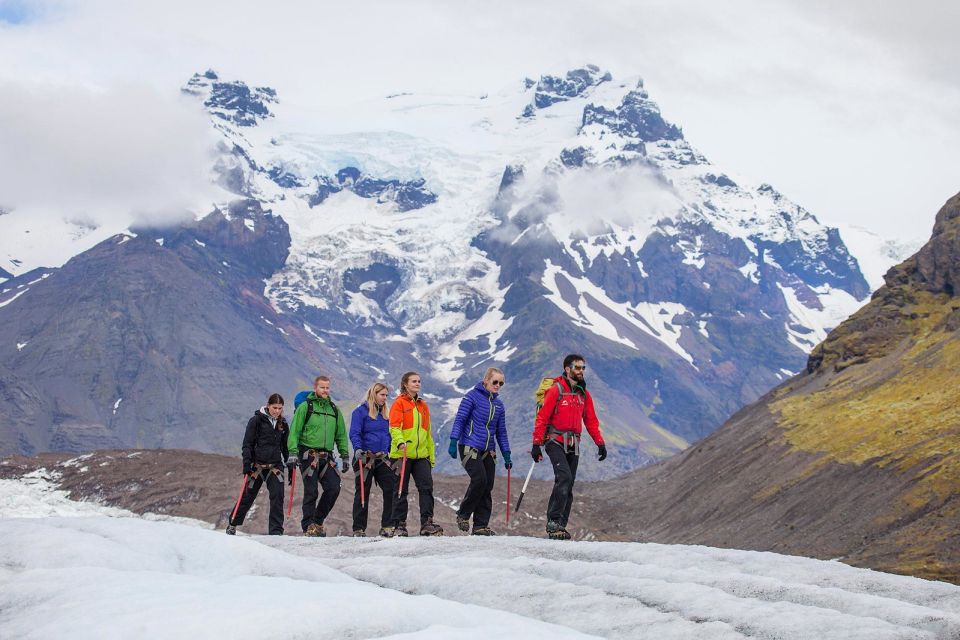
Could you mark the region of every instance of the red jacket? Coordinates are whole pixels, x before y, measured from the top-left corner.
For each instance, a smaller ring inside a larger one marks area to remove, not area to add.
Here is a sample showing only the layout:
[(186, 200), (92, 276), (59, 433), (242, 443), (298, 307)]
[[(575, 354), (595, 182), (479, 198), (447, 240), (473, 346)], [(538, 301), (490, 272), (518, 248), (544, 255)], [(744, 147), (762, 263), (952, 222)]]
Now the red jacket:
[[(545, 392), (543, 404), (537, 415), (533, 437), (533, 444), (544, 444), (547, 427), (552, 424), (556, 431), (573, 432), (580, 436), (584, 424), (591, 437), (598, 446), (604, 444), (592, 397), (586, 389), (578, 386), (577, 392), (571, 392), (569, 382), (563, 375), (554, 378), (556, 383)], [(563, 392), (562, 397), (560, 391), (561, 387)]]

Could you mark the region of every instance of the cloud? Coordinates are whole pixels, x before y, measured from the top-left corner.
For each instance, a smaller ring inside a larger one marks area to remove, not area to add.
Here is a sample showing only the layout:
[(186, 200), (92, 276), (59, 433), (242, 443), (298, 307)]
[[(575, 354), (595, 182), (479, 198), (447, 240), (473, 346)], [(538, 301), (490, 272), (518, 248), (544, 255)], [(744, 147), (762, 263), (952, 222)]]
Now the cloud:
[(82, 87), (5, 83), (0, 85), (0, 199), (8, 209), (54, 212), (68, 219), (87, 221), (96, 225), (136, 218), (160, 224), (181, 218), (211, 189), (209, 179), (214, 142), (208, 119), (196, 102), (157, 93), (154, 89), (140, 85), (124, 85), (101, 91)]
[(404, 91), (477, 94), (498, 89), (528, 75), (560, 72), (590, 62), (608, 68), (618, 77), (640, 74), (667, 118), (682, 125), (689, 141), (723, 169), (747, 183), (769, 182), (827, 222), (857, 223), (887, 235), (900, 234), (904, 216), (931, 222), (940, 203), (958, 189), (960, 126), (953, 114), (960, 111), (960, 77), (953, 71), (960, 40), (954, 37), (959, 10), (948, 3), (925, 0), (905, 5), (887, 0), (852, 0), (852, 4), (734, 0), (721, 6), (709, 1), (617, 0), (602, 3), (573, 0), (492, 0), (326, 3), (293, 0), (279, 5), (246, 0), (222, 1), (168, 0), (162, 3), (134, 3), (117, 0), (37, 0), (31, 4), (35, 17), (23, 24), (0, 26), (0, 81), (82, 86), (110, 92), (136, 81), (172, 97), (193, 72), (213, 67), (226, 77), (277, 88), (282, 102), (323, 112), (327, 106)]
[(517, 212), (494, 232), (492, 237), (502, 242), (512, 242), (523, 229), (512, 221), (522, 217), (524, 227), (543, 222), (550, 228), (555, 238), (562, 241), (579, 235), (588, 236), (600, 235), (609, 231), (611, 224), (631, 229), (641, 238), (649, 234), (660, 220), (674, 217), (684, 206), (672, 187), (665, 181), (661, 174), (644, 165), (634, 164), (620, 167), (588, 165), (574, 171), (551, 170), (532, 178), (518, 180), (511, 192), (511, 210)]

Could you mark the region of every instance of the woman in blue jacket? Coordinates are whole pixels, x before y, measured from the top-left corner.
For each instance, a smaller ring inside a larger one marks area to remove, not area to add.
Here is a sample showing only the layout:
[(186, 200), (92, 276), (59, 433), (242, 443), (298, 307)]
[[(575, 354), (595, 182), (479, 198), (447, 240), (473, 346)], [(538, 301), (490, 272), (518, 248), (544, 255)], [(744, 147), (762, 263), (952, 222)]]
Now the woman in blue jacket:
[(448, 452), (455, 459), (459, 453), (461, 461), (470, 478), (470, 483), (457, 513), (457, 526), (463, 532), (469, 531), (471, 516), (473, 519), (472, 535), (496, 535), (488, 526), (492, 511), (492, 494), (496, 473), (496, 444), (500, 448), (506, 469), (512, 469), (510, 449), (506, 430), (504, 406), (498, 395), (506, 381), (502, 369), (489, 368), (480, 382), (464, 396), (460, 403), (451, 434)]
[[(377, 382), (368, 389), (366, 399), (352, 413), (349, 436), (354, 452), (355, 494), (353, 508), (353, 536), (364, 537), (368, 518), (369, 496), (374, 480), (383, 493), (383, 506), (379, 536), (392, 537), (391, 519), (393, 495), (396, 491), (396, 474), (393, 470), (389, 456), (391, 441), (389, 429), (387, 402), (389, 391), (387, 385)], [(360, 479), (360, 465), (363, 465), (363, 488)], [(361, 490), (366, 502), (361, 502)]]

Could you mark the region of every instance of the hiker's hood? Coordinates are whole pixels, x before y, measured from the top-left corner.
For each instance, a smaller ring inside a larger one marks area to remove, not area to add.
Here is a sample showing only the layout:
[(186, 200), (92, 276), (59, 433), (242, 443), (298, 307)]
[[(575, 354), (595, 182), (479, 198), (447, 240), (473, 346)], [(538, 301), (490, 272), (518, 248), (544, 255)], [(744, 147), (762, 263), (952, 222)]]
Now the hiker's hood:
[(272, 424), (282, 419), (282, 413), (280, 418), (274, 419), (269, 413), (267, 406), (263, 406), (255, 412), (255, 416), (262, 416), (269, 420)]
[(485, 398), (491, 395), (495, 400), (498, 396), (498, 392), (491, 392), (487, 390), (482, 380), (475, 385), (474, 390), (480, 393)]

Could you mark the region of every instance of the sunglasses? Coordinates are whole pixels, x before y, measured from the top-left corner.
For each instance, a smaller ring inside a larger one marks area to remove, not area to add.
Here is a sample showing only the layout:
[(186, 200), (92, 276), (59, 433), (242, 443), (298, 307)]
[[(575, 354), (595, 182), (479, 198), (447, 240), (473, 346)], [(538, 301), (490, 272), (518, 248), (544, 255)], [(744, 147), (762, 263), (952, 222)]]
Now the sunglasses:
[(573, 365), (572, 364), (571, 369), (578, 371), (582, 371), (587, 369), (586, 365)]
[(494, 386), (501, 386), (505, 385), (505, 381), (497, 380), (493, 380), (489, 383)]

